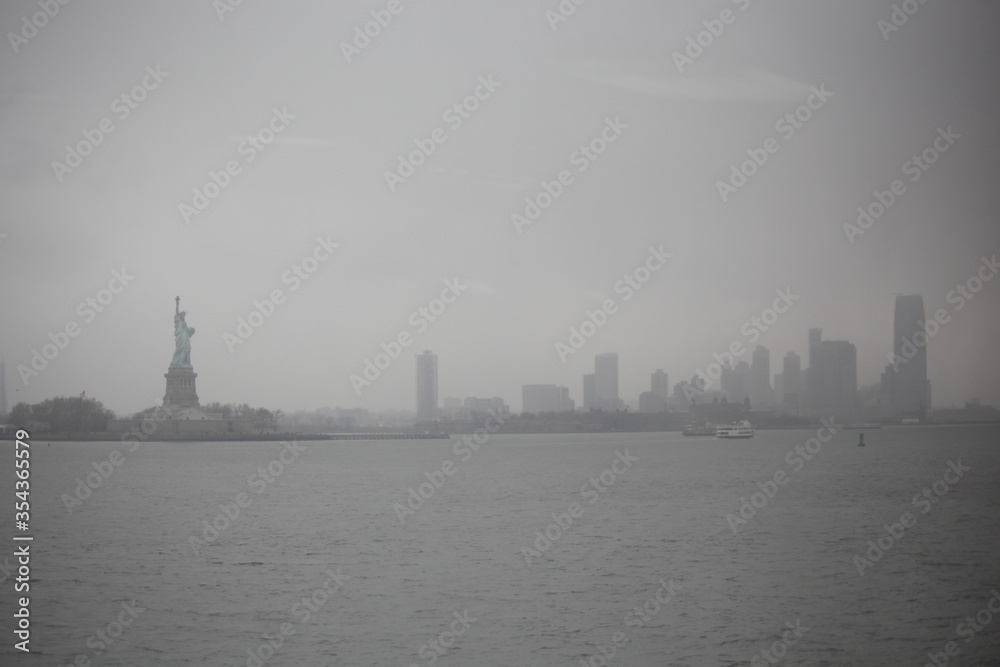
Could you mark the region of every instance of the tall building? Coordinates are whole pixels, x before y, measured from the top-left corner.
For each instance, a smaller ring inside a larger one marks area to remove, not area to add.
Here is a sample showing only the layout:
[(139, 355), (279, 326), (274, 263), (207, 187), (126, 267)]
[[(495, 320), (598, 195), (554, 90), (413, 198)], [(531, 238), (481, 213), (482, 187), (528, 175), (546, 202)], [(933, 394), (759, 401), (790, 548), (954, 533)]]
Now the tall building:
[(438, 419), (438, 362), (437, 355), (426, 349), (422, 354), (416, 356), (416, 417), (418, 421), (431, 421)]
[(0, 418), (5, 417), (8, 413), (8, 408), (6, 394), (5, 369), (3, 358), (0, 358)]
[(857, 356), (856, 347), (847, 341), (822, 341), (820, 329), (810, 329), (810, 366), (808, 370), (810, 414), (815, 417), (832, 417), (836, 422), (845, 423), (857, 421), (858, 417), (857, 382)]
[(666, 372), (661, 369), (657, 369), (651, 376), (651, 390), (647, 392), (642, 392), (639, 397), (639, 413), (659, 413), (666, 412), (669, 395), (668, 377)]
[(895, 407), (901, 417), (910, 418), (922, 417), (923, 412), (930, 409), (930, 388), (927, 375), (926, 335), (923, 330), (924, 316), (924, 307), (921, 295), (898, 295), (895, 300), (893, 350), (895, 357), (894, 401)]
[(574, 411), (575, 407), (574, 401), (569, 398), (569, 392), (568, 387), (552, 385), (522, 385), (522, 412), (530, 414), (569, 412)]
[(669, 398), (670, 392), (667, 373), (661, 369), (657, 369), (651, 376), (651, 391), (665, 401)]
[(745, 361), (739, 361), (734, 369), (727, 365), (722, 368), (722, 374), (720, 379), (721, 389), (726, 398), (729, 403), (743, 403), (746, 398), (750, 395), (750, 383), (751, 369), (749, 364)]
[(586, 411), (596, 408), (596, 378), (595, 374), (585, 374), (583, 377), (583, 409)]
[(792, 415), (799, 415), (801, 408), (801, 358), (797, 353), (789, 351), (783, 359), (783, 389), (780, 400), (785, 410)]
[(750, 396), (751, 404), (758, 406), (770, 405), (772, 401), (772, 392), (770, 382), (770, 357), (769, 350), (762, 346), (757, 346), (752, 353), (752, 359), (750, 385)]
[(618, 353), (603, 353), (595, 356), (595, 371), (594, 375), (595, 393), (595, 407), (605, 410), (618, 410), (624, 405), (619, 396), (618, 369)]

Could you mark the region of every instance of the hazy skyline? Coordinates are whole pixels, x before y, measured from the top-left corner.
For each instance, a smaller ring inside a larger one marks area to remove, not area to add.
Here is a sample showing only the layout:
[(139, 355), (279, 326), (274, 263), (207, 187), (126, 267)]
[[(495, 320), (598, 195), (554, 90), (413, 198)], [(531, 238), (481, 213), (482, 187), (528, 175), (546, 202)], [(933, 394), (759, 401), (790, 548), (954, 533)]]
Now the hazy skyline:
[[(524, 384), (564, 384), (578, 405), (596, 354), (618, 352), (621, 397), (634, 402), (658, 367), (674, 382), (688, 379), (736, 341), (770, 349), (772, 380), (789, 350), (807, 359), (809, 327), (857, 345), (859, 385), (876, 384), (892, 350), (895, 293), (921, 294), (928, 319), (941, 309), (950, 317), (928, 343), (927, 364), (936, 408), (975, 397), (1000, 406), (1000, 358), (991, 347), (1000, 329), (1000, 280), (989, 280), (971, 300), (955, 295), (1000, 249), (997, 49), (992, 34), (1000, 7), (970, 0), (923, 5), (890, 33), (894, 2), (587, 2), (552, 27), (559, 2), (402, 2), (386, 27), (358, 52), (341, 46), (391, 2), (245, 2), (220, 16), (213, 2), (64, 4), (34, 33), (24, 27), (41, 5), (19, 0), (0, 7), (3, 31), (0, 130), (3, 216), (0, 220), (1, 338), (9, 404), (85, 392), (121, 414), (160, 403), (173, 348), (174, 297), (187, 312), (200, 401), (242, 402), (290, 411), (324, 406), (415, 409), (415, 355), (429, 349), (439, 357), (439, 397), (499, 396), (516, 408)], [(359, 396), (350, 380), (388, 344), (408, 335), (411, 343)], [(610, 298), (615, 310), (580, 350), (561, 359), (557, 346)], [(23, 382), (17, 370), (71, 323), (79, 330), (38, 375)], [(756, 341), (740, 330), (774, 304), (779, 291), (798, 297)], [(244, 341), (237, 324), (277, 289), (282, 301)], [(752, 155), (765, 162), (733, 192), (717, 185)], [(844, 229), (878, 198), (892, 205), (861, 234)], [(709, 21), (719, 34), (689, 63), (677, 58)], [(530, 225), (511, 219), (542, 193), (556, 196)], [(410, 176), (399, 161), (420, 145), (428, 154)], [(89, 140), (97, 145), (73, 167), (66, 148)], [(637, 291), (619, 280), (646, 266), (649, 280)], [(925, 169), (912, 159), (927, 151), (937, 159)], [(600, 155), (580, 149), (593, 141), (607, 146)], [(111, 295), (101, 312), (85, 301)]]

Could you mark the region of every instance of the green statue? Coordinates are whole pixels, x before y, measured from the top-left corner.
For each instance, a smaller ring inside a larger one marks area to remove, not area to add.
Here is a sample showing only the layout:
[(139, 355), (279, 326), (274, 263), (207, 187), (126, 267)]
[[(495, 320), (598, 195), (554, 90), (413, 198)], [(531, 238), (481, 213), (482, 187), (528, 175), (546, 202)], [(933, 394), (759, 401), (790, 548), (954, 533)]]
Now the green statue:
[(187, 312), (179, 311), (179, 295), (175, 300), (174, 332), (175, 340), (175, 351), (170, 366), (172, 368), (192, 368), (190, 357), (190, 338), (195, 332), (194, 327), (188, 327), (185, 318)]

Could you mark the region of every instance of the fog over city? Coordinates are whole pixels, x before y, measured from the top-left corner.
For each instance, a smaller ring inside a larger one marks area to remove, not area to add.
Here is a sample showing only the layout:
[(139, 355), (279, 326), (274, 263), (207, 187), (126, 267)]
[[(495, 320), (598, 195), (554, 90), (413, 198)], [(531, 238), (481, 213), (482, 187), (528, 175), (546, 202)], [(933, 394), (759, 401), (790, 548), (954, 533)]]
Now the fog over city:
[[(690, 378), (736, 342), (770, 349), (772, 377), (789, 350), (808, 358), (808, 329), (857, 345), (858, 385), (877, 384), (892, 352), (895, 294), (920, 294), (927, 319), (944, 310), (926, 348), (934, 408), (973, 399), (1000, 406), (1000, 357), (994, 349), (1000, 327), (1000, 250), (998, 5), (989, 2), (684, 0), (435, 2), (391, 1), (44, 2), (17, 0), (0, 7), (5, 42), (0, 59), (0, 312), (8, 405), (86, 393), (121, 415), (159, 404), (174, 345), (175, 296), (192, 328), (191, 355), (201, 401), (244, 402), (287, 411), (325, 407), (414, 410), (415, 355), (429, 349), (438, 356), (439, 397), (499, 396), (518, 412), (523, 384), (564, 384), (580, 405), (582, 381), (599, 353), (618, 352), (621, 398), (633, 403), (660, 367), (673, 383)], [(362, 384), (366, 363), (384, 351), (395, 358)]]

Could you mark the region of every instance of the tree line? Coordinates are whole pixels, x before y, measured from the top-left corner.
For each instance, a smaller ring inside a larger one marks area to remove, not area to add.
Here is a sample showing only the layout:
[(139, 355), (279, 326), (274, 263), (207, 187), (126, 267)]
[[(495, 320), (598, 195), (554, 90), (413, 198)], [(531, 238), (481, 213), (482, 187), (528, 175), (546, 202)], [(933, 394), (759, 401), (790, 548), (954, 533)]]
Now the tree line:
[(21, 402), (13, 406), (7, 418), (8, 423), (33, 433), (44, 432), (69, 434), (86, 434), (104, 432), (107, 428), (107, 422), (116, 416), (98, 400), (81, 397), (56, 397), (31, 405), (25, 402)]

